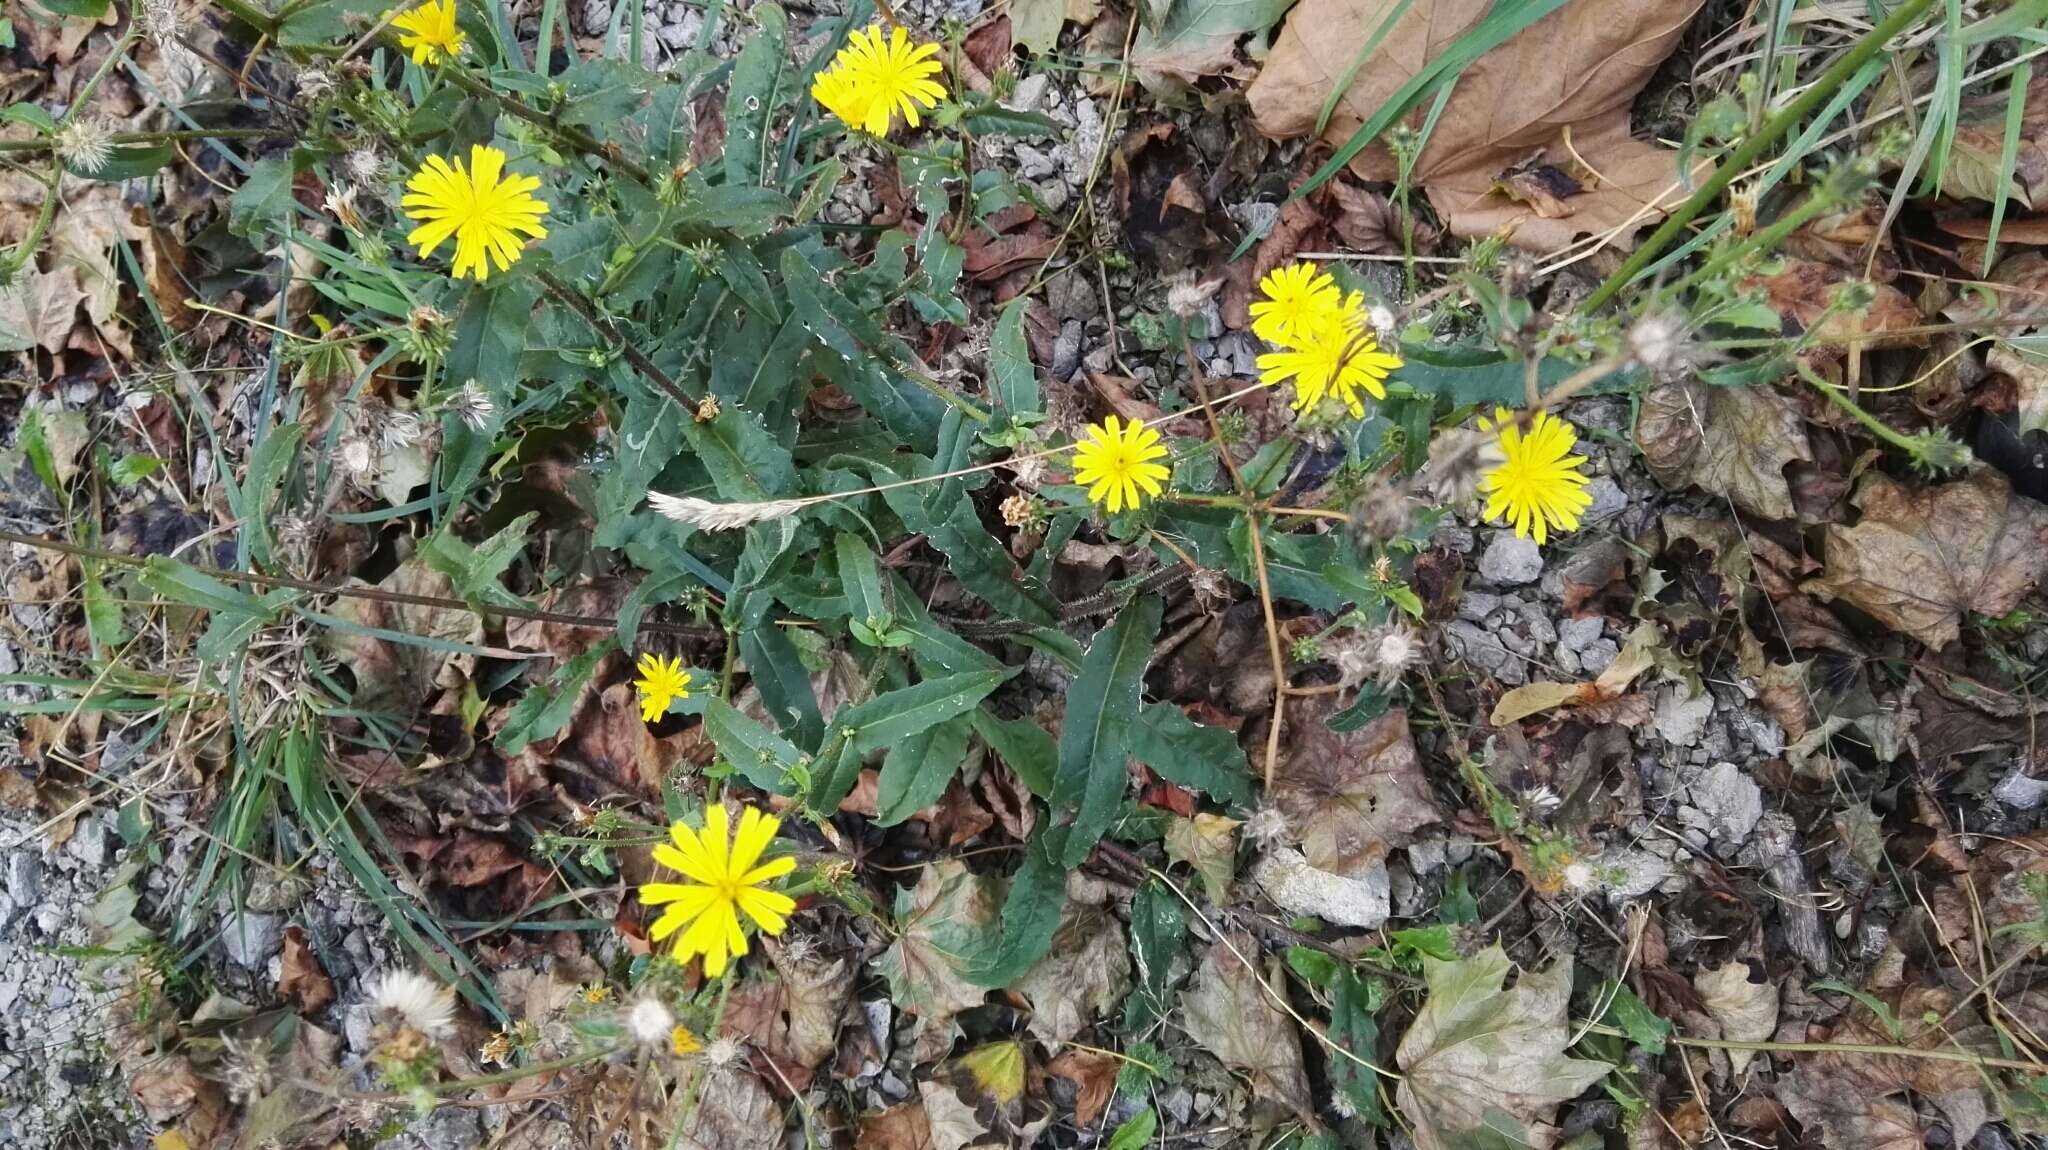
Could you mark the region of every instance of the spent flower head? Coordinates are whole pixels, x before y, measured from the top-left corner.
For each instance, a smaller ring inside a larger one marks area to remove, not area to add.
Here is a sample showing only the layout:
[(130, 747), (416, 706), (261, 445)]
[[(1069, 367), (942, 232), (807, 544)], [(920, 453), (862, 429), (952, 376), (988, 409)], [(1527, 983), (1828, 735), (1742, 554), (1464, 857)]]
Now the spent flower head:
[(443, 409), (453, 414), (472, 431), (480, 432), (486, 429), (496, 410), (496, 405), (488, 393), (476, 379), (466, 381), (460, 390), (446, 400)]
[(673, 1030), (677, 1029), (673, 1015), (667, 1006), (657, 998), (647, 997), (636, 1001), (627, 1014), (627, 1028), (638, 1043), (653, 1046), (669, 1043)]
[(1075, 447), (1075, 481), (1086, 488), (1088, 499), (1113, 514), (1127, 507), (1136, 509), (1146, 498), (1160, 496), (1171, 473), (1168, 466), (1153, 462), (1169, 455), (1155, 430), (1138, 421), (1123, 422), (1111, 414), (1103, 423), (1088, 427)]
[(98, 115), (79, 115), (57, 130), (53, 140), (54, 151), (66, 166), (83, 175), (95, 175), (102, 171), (112, 159), (114, 145), (112, 121)]
[(788, 856), (760, 861), (779, 830), (780, 821), (751, 806), (743, 808), (736, 835), (722, 804), (708, 806), (701, 831), (679, 821), (670, 826), (670, 842), (656, 845), (652, 851), (655, 862), (681, 875), (687, 882), (650, 882), (638, 888), (642, 903), (665, 908), (648, 931), (654, 943), (678, 935), (673, 957), (681, 963), (701, 954), (706, 976), (715, 978), (725, 972), (730, 959), (749, 952), (743, 917), (771, 936), (782, 932), (796, 906), (794, 899), (765, 885), (795, 870), (796, 860)]
[(455, 1005), (454, 990), (422, 974), (409, 970), (392, 970), (374, 978), (367, 989), (373, 1010), (386, 1016), (387, 1021), (395, 1022), (430, 1039), (438, 1039), (453, 1033)]
[(1495, 433), (1503, 461), (1484, 476), (1479, 485), (1488, 496), (1484, 514), (1487, 519), (1505, 519), (1519, 536), (1544, 544), (1551, 529), (1567, 532), (1578, 529), (1581, 514), (1592, 502), (1584, 488), (1589, 478), (1581, 471), (1587, 459), (1572, 453), (1577, 441), (1573, 427), (1542, 410), (1534, 414), (1525, 433), (1511, 411), (1498, 407), (1492, 420), (1481, 420), (1481, 429)]

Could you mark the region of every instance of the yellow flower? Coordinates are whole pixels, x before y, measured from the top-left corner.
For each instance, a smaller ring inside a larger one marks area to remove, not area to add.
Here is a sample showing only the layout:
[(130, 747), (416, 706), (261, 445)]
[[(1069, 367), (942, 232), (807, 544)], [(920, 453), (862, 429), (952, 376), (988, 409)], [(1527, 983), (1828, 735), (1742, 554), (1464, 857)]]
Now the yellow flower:
[(394, 18), (392, 24), (400, 33), (400, 45), (411, 54), (412, 61), (418, 66), (453, 58), (461, 52), (465, 42), (464, 34), (457, 25), (456, 0), (427, 0), (427, 2)]
[(1303, 261), (1277, 268), (1263, 277), (1259, 286), (1264, 298), (1249, 305), (1254, 333), (1270, 342), (1279, 343), (1317, 331), (1327, 324), (1342, 321), (1348, 303), (1330, 275), (1320, 271), (1314, 263)]
[(673, 1054), (683, 1056), (703, 1050), (702, 1044), (686, 1026), (676, 1025), (670, 1033), (670, 1043)]
[(684, 883), (650, 882), (638, 888), (642, 903), (667, 906), (649, 930), (651, 939), (657, 943), (682, 930), (673, 955), (679, 963), (702, 954), (706, 976), (716, 977), (725, 971), (729, 957), (747, 954), (748, 945), (740, 917), (741, 911), (768, 935), (781, 934), (796, 903), (790, 896), (761, 888), (763, 884), (793, 871), (796, 859), (786, 856), (756, 865), (779, 829), (779, 820), (751, 807), (744, 808), (736, 836), (729, 841), (729, 819), (721, 804), (708, 806), (701, 833), (678, 821), (670, 826), (671, 843), (657, 844), (652, 851), (655, 861), (693, 881)]
[(900, 111), (910, 128), (920, 126), (919, 108), (932, 108), (947, 95), (944, 86), (934, 79), (942, 70), (936, 44), (915, 44), (902, 27), (891, 28), (886, 36), (878, 25), (853, 33), (848, 44), (837, 53), (831, 66), (816, 77), (811, 91), (821, 105), (852, 128), (880, 137), (887, 135), (893, 116)]
[(1362, 389), (1376, 400), (1385, 398), (1384, 380), (1402, 364), (1398, 357), (1379, 350), (1375, 339), (1355, 311), (1334, 323), (1328, 323), (1282, 342), (1282, 350), (1261, 354), (1257, 360), (1261, 381), (1270, 386), (1291, 378), (1295, 388), (1294, 408), (1307, 411), (1327, 395), (1334, 395), (1355, 418), (1364, 416), (1363, 404), (1356, 393)]
[(673, 700), (688, 698), (691, 672), (683, 667), (679, 657), (665, 658), (651, 653), (642, 653), (636, 665), (640, 676), (634, 683), (639, 695), (643, 722), (654, 722), (667, 712)]
[(517, 232), (543, 239), (548, 234), (540, 219), (550, 206), (529, 194), (541, 186), (537, 177), (504, 174), (505, 153), (490, 146), (472, 145), (467, 171), (460, 160), (452, 162), (439, 155), (429, 155), (421, 169), (407, 182), (408, 193), (401, 201), (408, 218), (420, 223), (406, 238), (423, 259), (452, 235), (456, 242), (452, 273), (458, 279), (468, 275), (481, 282), (488, 276), (492, 262), (503, 272), (523, 254)]
[(608, 1000), (611, 995), (611, 987), (603, 985), (592, 985), (582, 989), (581, 994), (582, 1000), (588, 1004), (599, 1004)]
[(1136, 509), (1146, 497), (1159, 495), (1171, 473), (1168, 467), (1151, 461), (1168, 456), (1157, 432), (1137, 421), (1122, 424), (1113, 414), (1101, 424), (1088, 427), (1075, 448), (1075, 481), (1087, 487), (1087, 497), (1113, 514), (1127, 506)]
[(1583, 488), (1589, 479), (1579, 471), (1586, 458), (1571, 454), (1577, 439), (1571, 426), (1543, 411), (1535, 414), (1526, 433), (1519, 427), (1512, 412), (1498, 407), (1492, 420), (1481, 419), (1481, 430), (1496, 431), (1503, 461), (1481, 479), (1481, 489), (1490, 494), (1484, 511), (1487, 519), (1505, 518), (1520, 537), (1532, 537), (1539, 545), (1546, 542), (1549, 527), (1566, 532), (1578, 529), (1581, 513), (1590, 505), (1591, 497)]

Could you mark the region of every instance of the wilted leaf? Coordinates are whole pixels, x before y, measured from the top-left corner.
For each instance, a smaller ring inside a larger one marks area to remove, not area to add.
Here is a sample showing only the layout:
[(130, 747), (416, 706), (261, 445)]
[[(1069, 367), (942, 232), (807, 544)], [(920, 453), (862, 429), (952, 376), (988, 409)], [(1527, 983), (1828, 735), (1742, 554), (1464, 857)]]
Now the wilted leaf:
[(1029, 1146), (1051, 1118), (1051, 1106), (1042, 1099), (1026, 1094), (1027, 1068), (1023, 1043), (1013, 1040), (984, 1044), (938, 1067), (932, 1080), (918, 1084), (937, 1150), (957, 1150), (966, 1144)]
[(53, 355), (63, 350), (70, 336), (78, 304), (85, 301), (87, 295), (79, 286), (77, 269), (63, 265), (51, 271), (42, 271), (32, 265), (19, 271), (14, 283), (0, 291), (0, 351), (19, 351), (38, 348)]
[(1937, 650), (1955, 638), (1965, 611), (2000, 617), (2013, 609), (2048, 569), (2048, 507), (2013, 496), (2005, 480), (1992, 470), (1980, 470), (1963, 480), (1914, 491), (1879, 473), (1869, 473), (1853, 499), (1863, 514), (1854, 526), (1831, 525), (1827, 530), (1824, 575), (1806, 585), (1846, 601)]
[(1176, 0), (1162, 27), (1156, 33), (1150, 27), (1140, 29), (1129, 54), (1129, 65), (1141, 75), (1162, 75), (1190, 83), (1204, 76), (1220, 74), (1232, 68), (1237, 41), (1248, 33), (1264, 31), (1286, 12), (1292, 0)]
[(752, 1073), (732, 1071), (706, 1076), (695, 1106), (684, 1122), (679, 1145), (685, 1150), (774, 1150), (782, 1145), (783, 1117), (767, 1087)]
[[(1516, 244), (1547, 251), (1562, 247), (1576, 235), (1618, 232), (1618, 241), (1684, 197), (1674, 152), (1629, 136), (1630, 104), (1691, 23), (1697, 0), (1578, 0), (1551, 14), (1461, 69), (1412, 172), (1456, 235), (1483, 235), (1512, 226)], [(1327, 96), (1339, 79), (1357, 72), (1329, 118), (1323, 139), (1340, 146), (1429, 63), (1492, 13), (1510, 14), (1488, 0), (1451, 0), (1404, 4), (1399, 0), (1305, 0), (1294, 7), (1248, 97), (1260, 130), (1275, 138), (1313, 133)], [(1532, 156), (1584, 183), (1586, 189), (1556, 202), (1567, 215), (1550, 219), (1496, 191), (1496, 178)], [(1397, 167), (1384, 145), (1376, 142), (1351, 160), (1352, 169), (1366, 180), (1393, 180)], [(1400, 122), (1419, 128), (1433, 101), (1424, 98)], [(1384, 31), (1375, 49), (1360, 60), (1364, 48)], [(1579, 170), (1573, 152), (1599, 173)], [(1568, 128), (1572, 149), (1561, 146)]]
[(277, 989), (279, 994), (292, 1002), (301, 1014), (314, 1014), (335, 1000), (335, 987), (307, 942), (304, 928), (294, 925), (285, 929), (280, 973)]
[(1070, 1080), (1076, 1088), (1075, 1125), (1082, 1127), (1091, 1127), (1115, 1092), (1117, 1077), (1124, 1063), (1109, 1055), (1069, 1047), (1047, 1065), (1048, 1073)]
[[(1776, 985), (1768, 980), (1760, 983), (1751, 981), (1749, 965), (1743, 962), (1732, 962), (1716, 968), (1701, 967), (1694, 975), (1694, 985), (1709, 1015), (1719, 1024), (1722, 1038), (1741, 1042), (1755, 1042), (1770, 1038), (1776, 1029), (1779, 1010), (1779, 993)], [(1728, 1054), (1733, 1075), (1739, 1076), (1754, 1056), (1752, 1051), (1730, 1050)]]
[[(447, 650), (445, 643), (476, 644), (483, 638), (482, 619), (474, 612), (349, 598), (337, 601), (331, 613), (356, 626), (422, 638), (428, 642), (406, 642), (360, 631), (331, 628), (322, 632), (327, 647), (355, 677), (354, 705), (368, 710), (387, 709), (403, 714), (419, 714), (436, 689), (458, 685), (475, 665), (475, 654)], [(377, 586), (384, 590), (423, 596), (452, 597), (453, 582), (415, 558), (403, 562)]]
[(1424, 827), (1441, 819), (1410, 735), (1405, 710), (1391, 710), (1361, 728), (1341, 733), (1330, 729), (1326, 720), (1335, 708), (1334, 697), (1326, 696), (1302, 701), (1287, 709), (1288, 736), (1281, 744), (1287, 749), (1275, 772), (1270, 800), (1280, 809), (1311, 867), (1352, 877), (1385, 857), (1389, 849), (1408, 845)]
[(821, 956), (801, 961), (792, 960), (781, 946), (770, 949), (777, 971), (782, 975), (783, 1005), (788, 1017), (788, 1046), (795, 1060), (806, 1069), (814, 1069), (836, 1049), (839, 1025), (855, 984), (847, 976), (846, 958), (825, 959)]
[(1580, 683), (1536, 682), (1517, 687), (1505, 693), (1491, 713), (1490, 721), (1495, 727), (1505, 726), (1537, 713), (1561, 706), (1592, 707), (1620, 699), (1639, 674), (1653, 666), (1658, 633), (1654, 626), (1644, 625), (1632, 632), (1622, 651), (1593, 681)]
[[(1865, 349), (1923, 345), (1927, 337), (1916, 330), (1925, 322), (1913, 300), (1894, 285), (1861, 281), (1859, 272), (1810, 260), (1793, 258), (1784, 260), (1781, 269), (1773, 274), (1747, 279), (1740, 286), (1745, 290), (1762, 290), (1766, 304), (1796, 331), (1809, 334), (1818, 345), (1839, 347), (1853, 342)], [(1873, 295), (1868, 305), (1837, 307), (1838, 293), (1853, 281)]]
[(1571, 989), (1571, 962), (1562, 959), (1547, 972), (1523, 972), (1512, 990), (1501, 990), (1511, 962), (1497, 943), (1479, 954), (1452, 962), (1423, 959), (1427, 998), (1396, 1052), (1405, 1075), (1396, 1094), (1399, 1107), (1414, 1124), (1414, 1139), (1419, 1150), (1448, 1150), (1473, 1132), (1487, 1130), (1519, 1145), (1548, 1146), (1555, 1133), (1547, 1125), (1557, 1106), (1606, 1076), (1610, 1065), (1567, 1056), (1567, 1007)]
[[(1950, 140), (1947, 164), (1943, 170), (1941, 191), (1947, 195), (1992, 202), (2008, 195), (2030, 209), (2044, 206), (2044, 196), (2048, 196), (2048, 74), (2038, 74), (2028, 83), (2010, 183), (2001, 182), (2010, 85), (2004, 83), (1965, 109)], [(2000, 233), (2009, 242), (2026, 242)]]
[(1646, 465), (1661, 483), (1676, 490), (1695, 484), (1711, 493), (1731, 497), (1742, 509), (1767, 519), (1793, 519), (1797, 511), (1783, 470), (1789, 463), (1813, 460), (1802, 418), (1789, 400), (1769, 387), (1710, 387), (1691, 381), (1660, 386), (1645, 395), (1636, 434)]
[(1801, 1067), (1777, 1082), (1777, 1096), (1796, 1120), (1828, 1150), (1922, 1150), (1925, 1145), (1914, 1110), (1901, 1100), (1870, 1092), (1848, 1079)]
[(900, 935), (876, 961), (877, 970), (889, 981), (892, 1000), (903, 1009), (938, 1021), (982, 1003), (986, 990), (965, 978), (964, 972), (994, 948), (1001, 894), (994, 881), (972, 873), (958, 860), (941, 860), (926, 867), (913, 890), (899, 894), (896, 910)]
[(1231, 883), (1234, 873), (1235, 842), (1233, 834), (1240, 821), (1205, 812), (1196, 814), (1191, 818), (1176, 818), (1167, 828), (1164, 845), (1169, 857), (1194, 869), (1210, 902), (1218, 906), (1229, 904)]
[[(1983, 1070), (1966, 1062), (1843, 1051), (1801, 1055), (1795, 1072), (1780, 1081), (1777, 1094), (1810, 1134), (1819, 1133), (1824, 1146), (1852, 1150), (1903, 1147), (1910, 1131), (1914, 1147), (1921, 1144), (1919, 1123), (1910, 1104), (1894, 1095), (1917, 1094), (1934, 1102), (1950, 1122), (1956, 1146), (1969, 1143), (1988, 1111), (1983, 1096)], [(1809, 1033), (1809, 1039), (1849, 1046), (1903, 1046), (1917, 1050), (1943, 1050), (1994, 1056), (2001, 1054), (2001, 1038), (1954, 993), (1944, 988), (1913, 985), (1878, 998), (1867, 994), (1837, 1021), (1831, 1033)], [(1881, 1006), (1889, 1017), (1881, 1019), (1871, 1007)]]
[(1187, 991), (1181, 996), (1186, 1033), (1230, 1068), (1247, 1074), (1257, 1095), (1275, 1097), (1308, 1123), (1315, 1120), (1298, 1034), (1288, 1016), (1274, 1005), (1257, 972), (1238, 960), (1237, 954), (1256, 956), (1258, 947), (1248, 934), (1227, 935), (1231, 945), (1214, 944)]
[(855, 1150), (935, 1150), (932, 1127), (922, 1102), (907, 1102), (880, 1113), (860, 1117)]
[(1028, 998), (1033, 1008), (1027, 1025), (1033, 1034), (1050, 1043), (1067, 1042), (1117, 1005), (1129, 989), (1131, 966), (1120, 922), (1102, 908), (1070, 901), (1052, 942), (1052, 949), (1015, 984), (1014, 989)]

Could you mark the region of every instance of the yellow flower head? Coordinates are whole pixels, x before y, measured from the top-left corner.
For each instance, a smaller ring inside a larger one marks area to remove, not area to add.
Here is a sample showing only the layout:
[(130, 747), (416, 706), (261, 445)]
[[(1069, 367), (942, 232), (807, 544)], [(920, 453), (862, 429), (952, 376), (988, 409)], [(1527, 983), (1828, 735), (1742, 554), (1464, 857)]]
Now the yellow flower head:
[(689, 698), (691, 671), (683, 667), (679, 657), (664, 658), (651, 653), (642, 653), (636, 665), (640, 677), (634, 682), (639, 696), (643, 722), (654, 722), (667, 712), (673, 700)]
[(1487, 519), (1505, 518), (1517, 534), (1545, 544), (1549, 527), (1566, 532), (1578, 529), (1581, 514), (1592, 500), (1583, 488), (1589, 479), (1579, 470), (1586, 462), (1584, 457), (1570, 454), (1577, 442), (1573, 427), (1543, 411), (1535, 414), (1525, 434), (1509, 410), (1497, 407), (1493, 420), (1480, 420), (1481, 430), (1496, 431), (1503, 461), (1481, 479), (1481, 489), (1489, 494), (1485, 512)]
[(679, 883), (649, 882), (638, 889), (643, 904), (667, 906), (650, 928), (650, 938), (657, 943), (681, 931), (673, 956), (679, 963), (703, 955), (705, 975), (713, 978), (725, 972), (729, 956), (745, 955), (749, 946), (740, 919), (741, 911), (769, 936), (782, 933), (796, 904), (792, 898), (762, 885), (795, 870), (796, 859), (786, 856), (760, 864), (760, 858), (779, 831), (779, 820), (751, 807), (743, 809), (736, 837), (731, 837), (728, 815), (721, 804), (707, 807), (702, 831), (696, 831), (680, 821), (670, 825), (670, 842), (653, 847), (653, 860), (692, 881)]
[(1329, 324), (1340, 322), (1347, 311), (1347, 302), (1332, 277), (1312, 263), (1303, 261), (1277, 268), (1267, 274), (1258, 285), (1263, 296), (1249, 307), (1254, 333), (1269, 342), (1282, 343), (1292, 338), (1303, 337)]
[(1168, 456), (1157, 432), (1138, 421), (1123, 423), (1112, 414), (1101, 424), (1088, 427), (1075, 448), (1075, 481), (1087, 488), (1087, 497), (1113, 514), (1127, 506), (1136, 509), (1146, 497), (1158, 496), (1170, 474), (1169, 467), (1151, 461)]
[(464, 34), (457, 25), (456, 0), (428, 0), (420, 6), (403, 13), (393, 19), (392, 24), (400, 33), (400, 46), (410, 53), (412, 61), (418, 66), (453, 58), (460, 54), (465, 42)]
[(537, 177), (504, 174), (505, 153), (487, 145), (472, 145), (467, 170), (462, 163), (431, 154), (407, 183), (408, 193), (401, 200), (406, 216), (420, 224), (406, 238), (423, 259), (451, 236), (456, 240), (452, 276), (485, 280), (494, 262), (500, 271), (507, 270), (524, 252), (518, 233), (544, 239), (548, 233), (540, 221), (550, 206), (530, 194), (541, 186)]
[(703, 1050), (701, 1042), (686, 1026), (676, 1025), (670, 1033), (670, 1044), (672, 1052), (678, 1056), (683, 1056)]
[(1402, 364), (1398, 357), (1379, 350), (1375, 338), (1354, 310), (1338, 322), (1327, 323), (1283, 341), (1282, 350), (1261, 354), (1257, 359), (1261, 381), (1270, 386), (1292, 378), (1295, 389), (1294, 409), (1307, 411), (1329, 394), (1338, 399), (1355, 418), (1364, 416), (1363, 404), (1357, 393), (1362, 389), (1376, 400), (1385, 398), (1384, 380)]
[(837, 53), (830, 67), (815, 77), (811, 93), (826, 109), (850, 127), (878, 137), (887, 135), (893, 116), (900, 111), (910, 128), (920, 126), (920, 108), (932, 108), (947, 95), (944, 86), (934, 79), (942, 70), (936, 44), (915, 44), (901, 27), (890, 28), (886, 36), (880, 24), (851, 34), (850, 42)]

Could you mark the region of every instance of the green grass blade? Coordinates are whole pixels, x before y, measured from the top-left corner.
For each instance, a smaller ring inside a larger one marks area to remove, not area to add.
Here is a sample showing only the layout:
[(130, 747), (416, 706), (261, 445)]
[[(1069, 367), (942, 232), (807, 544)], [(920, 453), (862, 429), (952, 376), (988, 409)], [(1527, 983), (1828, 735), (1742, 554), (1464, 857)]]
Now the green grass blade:
[(1342, 76), (1327, 95), (1320, 109), (1312, 135), (1319, 136), (1323, 133), (1333, 112), (1367, 60), (1383, 41), (1410, 6), (1411, 0), (1399, 0), (1355, 55)]
[(2028, 86), (2031, 80), (2032, 60), (2022, 60), (2012, 73), (2000, 160), (1999, 176), (1995, 186), (2001, 192), (1994, 200), (1981, 271), (1982, 275), (1988, 277), (1994, 264), (1999, 236), (2016, 166), (2018, 145), (2023, 126)]

